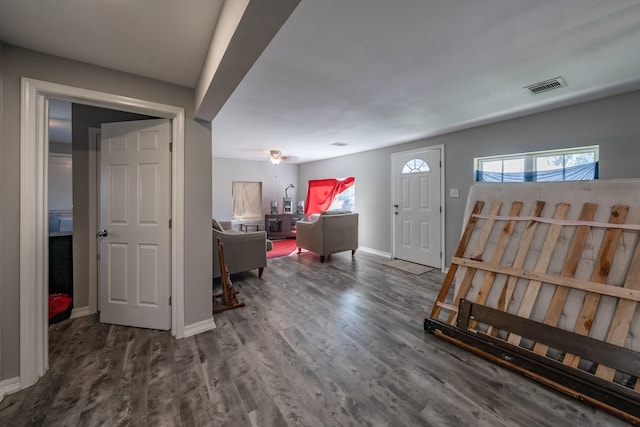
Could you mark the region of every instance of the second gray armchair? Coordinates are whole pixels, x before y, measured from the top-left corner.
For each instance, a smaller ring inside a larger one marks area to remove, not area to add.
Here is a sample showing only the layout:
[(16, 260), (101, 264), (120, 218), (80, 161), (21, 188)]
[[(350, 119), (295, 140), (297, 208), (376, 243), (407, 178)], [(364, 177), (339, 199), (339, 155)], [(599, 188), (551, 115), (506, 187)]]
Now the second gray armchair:
[(353, 256), (358, 247), (358, 214), (347, 212), (324, 212), (314, 222), (302, 221), (296, 222), (296, 237), (298, 249), (298, 254), (303, 248), (320, 255), (321, 262), (324, 262), (326, 256), (334, 253), (351, 250)]

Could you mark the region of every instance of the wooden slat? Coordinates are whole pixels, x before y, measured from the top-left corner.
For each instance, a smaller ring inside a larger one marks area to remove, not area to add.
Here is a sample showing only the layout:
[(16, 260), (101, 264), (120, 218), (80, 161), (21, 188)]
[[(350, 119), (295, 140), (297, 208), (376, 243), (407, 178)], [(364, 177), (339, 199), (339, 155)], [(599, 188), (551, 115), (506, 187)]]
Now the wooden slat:
[[(505, 252), (515, 226), (516, 220), (506, 221), (499, 240), (491, 260), (491, 264), (500, 264)], [(486, 301), (491, 291), (496, 275), (494, 272), (487, 272), (483, 277), (478, 294), (475, 301), (479, 304), (484, 304)], [(519, 216), (523, 203), (518, 201), (514, 201), (508, 216)], [(475, 328), (477, 323), (473, 320), (471, 323), (471, 328)]]
[[(536, 231), (539, 223), (533, 220), (527, 222), (526, 226), (521, 238), (517, 253), (512, 264), (513, 268), (519, 269), (523, 267)], [(515, 277), (508, 277), (500, 295), (497, 306), (498, 310), (506, 311), (515, 289), (518, 279)], [(531, 211), (530, 216), (539, 218), (545, 205), (545, 201), (536, 201), (533, 205)], [(497, 336), (498, 330), (489, 325), (487, 334), (493, 336)]]
[(617, 298), (640, 302), (640, 290), (628, 289), (618, 286), (604, 284), (571, 278), (565, 278), (558, 275), (553, 275), (545, 273), (539, 273), (527, 270), (516, 269), (499, 265), (493, 265), (477, 261), (470, 260), (463, 258), (453, 258), (451, 262), (456, 262), (462, 266), (479, 270), (488, 271), (524, 279), (541, 281), (541, 282), (600, 294)]
[[(591, 229), (590, 226), (583, 225), (577, 226), (563, 267), (560, 274), (561, 277), (574, 277), (588, 236)], [(543, 323), (552, 326), (557, 326), (561, 314), (569, 292), (569, 287), (557, 286), (544, 318)], [(593, 221), (598, 205), (593, 203), (584, 203), (579, 219), (580, 221)], [(537, 342), (534, 346), (533, 351), (538, 354), (547, 355), (548, 347), (545, 343)]]
[[(481, 259), (483, 252), (496, 220), (490, 219), (485, 221), (482, 227), (476, 244), (471, 254), (470, 258), (476, 260)], [(466, 298), (468, 292), (471, 286), (475, 271), (468, 268), (464, 275), (457, 293), (454, 299), (454, 305), (457, 306), (461, 298)], [(500, 201), (494, 201), (490, 209), (489, 215), (498, 215), (502, 204)], [(456, 312), (450, 312), (447, 321), (448, 324), (453, 325), (457, 316)]]
[[(529, 221), (527, 224), (522, 236), (518, 250), (512, 266), (513, 268), (518, 269), (523, 267), (536, 231), (539, 223), (535, 221)], [(510, 277), (504, 287), (499, 300), (497, 308), (505, 312), (511, 299), (518, 279)], [(541, 214), (545, 205), (545, 201), (536, 201), (532, 207), (530, 216), (539, 217)]]
[[(635, 313), (637, 305), (637, 301), (624, 300), (620, 299), (618, 302), (613, 318), (609, 327), (609, 331), (605, 341), (615, 345), (623, 346), (627, 337), (630, 327), (631, 322)], [(624, 284), (624, 289), (629, 289), (640, 290), (640, 238), (638, 241)], [(596, 371), (597, 376), (610, 381), (614, 379), (615, 370), (605, 365), (599, 365)]]
[[(561, 224), (551, 224), (549, 228), (534, 270), (536, 272), (544, 273), (547, 269), (562, 228)], [(527, 288), (518, 310), (518, 315), (522, 317), (529, 318), (543, 282), (537, 280), (529, 281)], [(571, 205), (564, 203), (558, 203), (553, 219), (561, 220), (565, 219)], [(521, 337), (515, 334), (510, 334), (508, 341), (510, 344), (519, 345)]]
[[(605, 282), (610, 271), (611, 265), (622, 229), (607, 229), (600, 249), (600, 253), (591, 278), (592, 282), (603, 283)], [(588, 292), (585, 297), (582, 308), (579, 314), (573, 332), (583, 335), (588, 335), (590, 331), (597, 309), (600, 299), (600, 293)], [(615, 205), (612, 209), (609, 222), (613, 224), (622, 224), (625, 220), (630, 206), (622, 205)], [(577, 368), (580, 360), (579, 356), (570, 354), (566, 354), (564, 360), (565, 364), (572, 367)]]
[[(484, 206), (484, 201), (476, 201), (455, 253), (454, 256), (459, 257), (463, 256), (468, 244), (473, 231), (478, 220), (474, 215), (481, 213)], [(442, 286), (436, 298), (434, 305), (430, 314), (431, 318), (436, 319), (439, 317), (442, 307), (437, 303), (439, 302), (444, 303), (456, 274), (458, 266), (457, 264), (451, 264), (443, 282)]]

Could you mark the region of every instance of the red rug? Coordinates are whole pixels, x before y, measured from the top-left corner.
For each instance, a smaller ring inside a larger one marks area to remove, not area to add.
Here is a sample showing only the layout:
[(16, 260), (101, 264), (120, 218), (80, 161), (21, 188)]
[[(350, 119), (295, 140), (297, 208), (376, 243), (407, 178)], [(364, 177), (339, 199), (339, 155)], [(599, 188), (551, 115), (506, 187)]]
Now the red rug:
[(287, 256), (296, 251), (297, 252), (296, 239), (283, 239), (281, 240), (273, 240), (273, 249), (267, 252), (267, 257), (268, 259), (280, 257)]

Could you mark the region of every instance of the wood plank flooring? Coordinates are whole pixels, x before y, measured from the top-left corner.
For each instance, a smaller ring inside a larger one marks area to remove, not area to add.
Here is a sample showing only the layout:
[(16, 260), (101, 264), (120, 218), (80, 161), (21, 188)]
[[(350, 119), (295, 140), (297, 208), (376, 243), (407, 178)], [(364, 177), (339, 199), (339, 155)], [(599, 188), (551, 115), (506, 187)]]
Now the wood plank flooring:
[(322, 265), (317, 255), (309, 253), (270, 260), (261, 280), (254, 271), (232, 279), (248, 306), (216, 315), (216, 330), (176, 341), (170, 333), (100, 324), (95, 316), (65, 321), (50, 327), (50, 370), (32, 387), (5, 397), (0, 404), (0, 425), (5, 426), (323, 426), (606, 426), (626, 425), (622, 420), (547, 388), (423, 332), (422, 323), (439, 290), (444, 275), (436, 271), (417, 276), (381, 265), (387, 259), (360, 251), (352, 258), (350, 252), (333, 255)]

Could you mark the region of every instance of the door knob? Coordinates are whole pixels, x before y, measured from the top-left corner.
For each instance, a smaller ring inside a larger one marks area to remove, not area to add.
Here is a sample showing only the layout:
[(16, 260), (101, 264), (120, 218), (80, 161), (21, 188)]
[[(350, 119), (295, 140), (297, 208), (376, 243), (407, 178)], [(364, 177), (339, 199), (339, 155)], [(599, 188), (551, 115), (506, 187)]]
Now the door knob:
[(397, 208), (400, 206), (397, 204), (392, 205), (395, 207), (393, 208)]
[(98, 236), (96, 237), (106, 237), (108, 235), (108, 231), (106, 229), (102, 229), (98, 231), (96, 235)]

